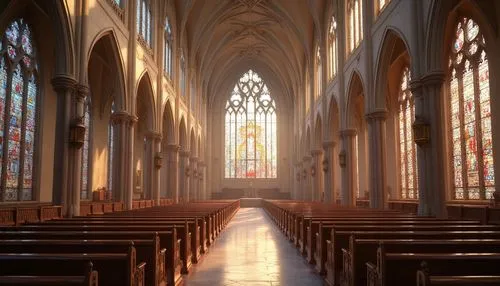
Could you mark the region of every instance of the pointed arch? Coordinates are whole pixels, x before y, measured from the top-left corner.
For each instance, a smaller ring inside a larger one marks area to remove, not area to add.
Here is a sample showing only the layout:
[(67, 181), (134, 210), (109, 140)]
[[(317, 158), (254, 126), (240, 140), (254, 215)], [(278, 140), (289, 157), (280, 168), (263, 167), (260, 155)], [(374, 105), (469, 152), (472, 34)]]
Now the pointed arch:
[(167, 100), (167, 101), (164, 106), (163, 113), (162, 131), (163, 139), (163, 146), (166, 147), (166, 145), (175, 144), (177, 136), (176, 137), (175, 129), (175, 125), (172, 107), (170, 100)]
[(179, 145), (181, 148), (181, 150), (188, 150), (187, 141), (187, 129), (185, 119), (183, 115), (180, 120), (179, 127)]
[(315, 150), (319, 150), (322, 149), (323, 137), (324, 139), (323, 130), (322, 119), (319, 113), (318, 113), (316, 117), (315, 124), (315, 128), (314, 137), (315, 135), (314, 142), (314, 148)]
[[(138, 82), (136, 92), (136, 98), (137, 104), (136, 109), (140, 108), (139, 103), (143, 104), (143, 109), (144, 107), (146, 112), (141, 115), (146, 116), (147, 128), (151, 131), (156, 130), (156, 109), (155, 98), (153, 88), (153, 83), (148, 71), (146, 69), (141, 75)], [(138, 110), (136, 110), (138, 117), (139, 115)]]
[[(346, 109), (347, 111), (345, 115), (347, 120), (345, 120), (347, 128), (352, 128), (354, 123), (354, 116), (357, 114), (363, 117), (364, 115), (364, 90), (365, 90), (362, 79), (358, 71), (353, 71), (350, 78), (348, 86), (347, 95), (347, 102)], [(359, 107), (363, 110), (358, 111)], [(358, 114), (361, 112), (363, 114)]]
[(189, 147), (190, 145), (190, 151), (191, 157), (197, 157), (198, 153), (197, 154), (196, 142), (196, 138), (194, 128), (191, 128), (190, 135), (190, 142)]

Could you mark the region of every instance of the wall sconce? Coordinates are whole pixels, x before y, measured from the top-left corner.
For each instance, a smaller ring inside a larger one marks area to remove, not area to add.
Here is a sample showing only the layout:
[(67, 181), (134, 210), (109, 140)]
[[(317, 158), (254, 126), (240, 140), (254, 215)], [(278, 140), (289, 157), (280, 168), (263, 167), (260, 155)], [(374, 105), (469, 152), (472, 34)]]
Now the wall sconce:
[(430, 125), (421, 119), (417, 117), (414, 122), (412, 126), (413, 131), (414, 141), (418, 146), (422, 146), (426, 144), (430, 141)]
[(162, 167), (162, 158), (161, 153), (157, 153), (154, 158), (154, 163), (156, 168), (159, 169)]
[(77, 119), (70, 127), (70, 135), (69, 142), (72, 146), (78, 148), (76, 149), (80, 149), (84, 144), (85, 137), (85, 133), (86, 129), (84, 125), (81, 121)]
[(316, 170), (315, 166), (311, 166), (311, 176), (314, 177), (315, 177), (316, 171)]
[(322, 162), (322, 165), (323, 169), (322, 167), (323, 172), (326, 172), (324, 173), (328, 172), (329, 164), (328, 160), (326, 159), (325, 158)]
[(343, 150), (339, 153), (338, 157), (339, 155), (339, 164), (343, 169), (346, 165), (346, 154), (345, 150)]

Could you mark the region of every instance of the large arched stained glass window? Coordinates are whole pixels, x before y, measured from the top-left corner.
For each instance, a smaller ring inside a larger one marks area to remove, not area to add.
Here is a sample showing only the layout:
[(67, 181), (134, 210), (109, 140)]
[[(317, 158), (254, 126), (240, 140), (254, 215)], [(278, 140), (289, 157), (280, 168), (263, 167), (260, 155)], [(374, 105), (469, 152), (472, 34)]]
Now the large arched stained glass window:
[(33, 168), (35, 151), (37, 102), (39, 86), (37, 75), (36, 53), (33, 43), (33, 35), (30, 26), (22, 19), (18, 19), (9, 24), (0, 41), (0, 168), (1, 178), (0, 201), (16, 201), (33, 200)]
[(411, 79), (411, 75), (408, 67), (405, 67), (401, 75), (401, 79), (399, 89), (398, 103), (399, 113), (399, 137), (400, 147), (399, 151), (400, 155), (400, 190), (402, 199), (418, 199), (418, 185), (416, 153), (416, 147), (413, 138), (412, 126), (414, 118), (414, 99), (412, 93), (409, 88), (409, 84)]
[(85, 111), (83, 120), (85, 128), (84, 145), (83, 143), (82, 156), (81, 179), (81, 197), (80, 195), (81, 200), (89, 200), (89, 183), (88, 185), (89, 179), (89, 169), (90, 147), (90, 126), (91, 128), (90, 121), (91, 123), (90, 114), (90, 100), (87, 100), (85, 107)]
[(225, 178), (277, 178), (277, 135), (276, 106), (275, 102), (271, 97), (270, 91), (267, 86), (256, 72), (250, 70), (242, 76), (232, 91), (230, 99), (226, 102), (225, 127)]
[(334, 16), (332, 16), (329, 29), (328, 42), (329, 57), (328, 61), (329, 69), (328, 67), (329, 75), (329, 80), (333, 79), (337, 72), (337, 32), (336, 27), (337, 29), (337, 23)]
[(165, 75), (167, 75), (170, 79), (172, 75), (172, 58), (173, 42), (172, 31), (169, 20), (167, 17), (165, 21), (164, 38), (164, 69)]
[(488, 57), (485, 51), (485, 41), (478, 25), (472, 19), (460, 18), (455, 28), (455, 34), (449, 60), (449, 102), (450, 114), (449, 119), (452, 154), (454, 198), (462, 200), (473, 199), (491, 199), (495, 187), (490, 100)]
[(153, 36), (152, 28), (153, 24), (151, 5), (151, 0), (137, 0), (136, 20), (137, 28), (137, 33), (142, 42), (150, 48), (152, 48)]
[(347, 33), (347, 54), (349, 54), (358, 47), (363, 37), (363, 27), (362, 0), (348, 0), (346, 7), (346, 15), (347, 23), (346, 21)]

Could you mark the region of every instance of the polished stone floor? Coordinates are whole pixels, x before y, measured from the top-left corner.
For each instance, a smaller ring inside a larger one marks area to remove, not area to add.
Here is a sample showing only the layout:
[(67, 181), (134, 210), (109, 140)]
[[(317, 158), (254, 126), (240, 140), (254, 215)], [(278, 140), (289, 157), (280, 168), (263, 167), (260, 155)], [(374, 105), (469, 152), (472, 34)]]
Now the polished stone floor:
[(209, 253), (204, 256), (200, 262), (192, 267), (189, 274), (184, 277), (184, 285), (208, 285), (212, 286), (227, 285), (281, 285), (286, 286), (323, 285), (322, 278), (314, 272), (313, 268), (301, 257), (299, 253), (285, 237), (262, 209), (258, 208), (242, 208), (231, 221), (221, 235), (209, 249)]

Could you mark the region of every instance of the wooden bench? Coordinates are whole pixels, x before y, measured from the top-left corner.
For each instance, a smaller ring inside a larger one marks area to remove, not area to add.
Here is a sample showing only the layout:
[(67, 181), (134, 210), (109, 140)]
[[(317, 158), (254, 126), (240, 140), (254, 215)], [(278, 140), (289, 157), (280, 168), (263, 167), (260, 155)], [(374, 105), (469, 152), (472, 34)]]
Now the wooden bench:
[[(149, 231), (90, 231), (15, 231), (12, 230), (8, 231), (0, 231), (0, 240), (23, 240), (30, 239), (81, 240), (127, 240), (131, 241), (140, 240), (150, 240), (154, 233)], [(177, 232), (175, 228), (170, 231), (161, 231), (157, 232), (160, 242), (160, 248), (167, 248), (166, 260), (167, 283), (174, 284), (180, 281), (182, 264), (180, 249), (181, 247), (181, 240), (177, 238)]]
[(9, 286), (19, 285), (40, 286), (98, 286), (98, 271), (93, 270), (93, 266), (91, 262), (88, 262), (88, 267), (84, 274), (80, 276), (66, 276), (61, 273), (57, 276), (49, 276), (45, 275), (41, 276), (14, 275), (6, 276), (0, 276), (0, 285)]
[(0, 253), (0, 276), (6, 276), (29, 275), (40, 276), (44, 275), (51, 276), (55, 276), (64, 273), (69, 276), (77, 276), (87, 268), (89, 262), (92, 261), (94, 268), (99, 272), (98, 279), (100, 285), (121, 285), (140, 286), (145, 285), (144, 277), (146, 264), (144, 262), (137, 264), (136, 257), (135, 248), (130, 245), (128, 253)]
[[(28, 240), (0, 240), (0, 248), (8, 250), (11, 253), (105, 253), (126, 253), (132, 241), (124, 240), (68, 240), (63, 239), (59, 240), (49, 239), (46, 240), (34, 239)], [(133, 242), (136, 252), (136, 260), (145, 262), (147, 266), (145, 276), (145, 281), (146, 285), (151, 285), (158, 286), (167, 284), (166, 267), (166, 248), (160, 249), (160, 241), (158, 235), (155, 234), (151, 240), (134, 240)]]
[(488, 252), (492, 249), (500, 249), (500, 239), (405, 239), (386, 239), (382, 240), (372, 239), (357, 239), (351, 235), (348, 249), (342, 247), (343, 259), (343, 263), (342, 272), (340, 280), (342, 285), (350, 286), (359, 285), (366, 285), (367, 281), (366, 274), (366, 263), (377, 259), (377, 250), (381, 242), (387, 252), (393, 252), (402, 253), (406, 252), (421, 253), (484, 252)]
[(431, 275), (427, 263), (423, 263), (421, 266), (421, 270), (417, 270), (417, 286), (438, 286), (451, 285), (474, 286), (483, 286), (500, 285), (500, 275), (450, 275), (446, 276), (442, 275)]
[(424, 262), (439, 275), (455, 275), (457, 272), (467, 276), (490, 275), (499, 272), (498, 267), (498, 263), (500, 263), (500, 253), (394, 253), (386, 252), (382, 243), (377, 250), (377, 257), (376, 264), (371, 262), (366, 263), (367, 271), (367, 285), (374, 286), (407, 285), (416, 284), (416, 273)]

